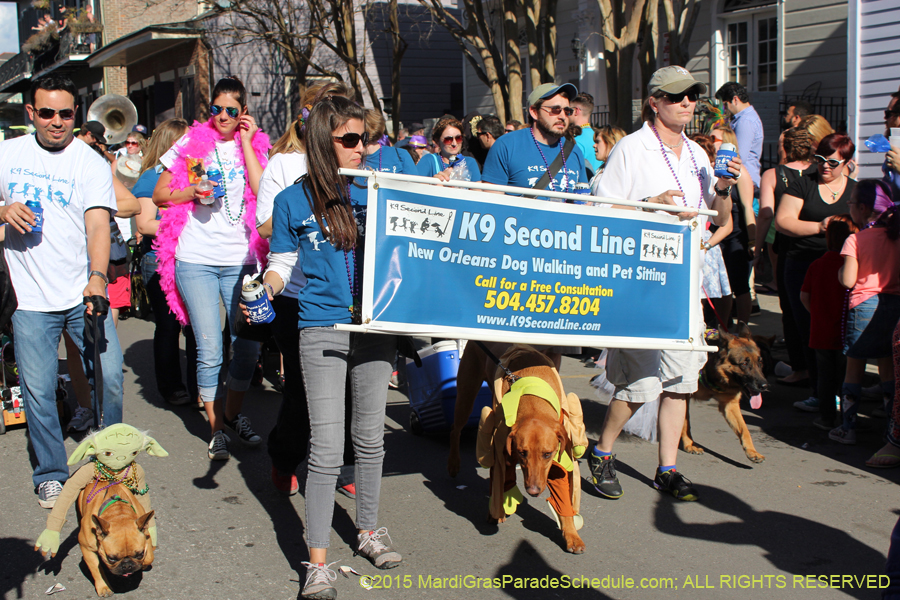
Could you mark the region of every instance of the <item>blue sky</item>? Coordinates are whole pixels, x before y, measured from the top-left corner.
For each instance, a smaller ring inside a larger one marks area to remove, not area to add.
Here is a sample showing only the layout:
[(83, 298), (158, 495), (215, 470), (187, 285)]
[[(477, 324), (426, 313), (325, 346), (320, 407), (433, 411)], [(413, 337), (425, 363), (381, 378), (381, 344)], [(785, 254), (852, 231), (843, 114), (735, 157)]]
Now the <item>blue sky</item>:
[(16, 8), (16, 4), (11, 2), (0, 2), (0, 33), (0, 52), (11, 52), (18, 53), (20, 50), (18, 39), (18, 30)]

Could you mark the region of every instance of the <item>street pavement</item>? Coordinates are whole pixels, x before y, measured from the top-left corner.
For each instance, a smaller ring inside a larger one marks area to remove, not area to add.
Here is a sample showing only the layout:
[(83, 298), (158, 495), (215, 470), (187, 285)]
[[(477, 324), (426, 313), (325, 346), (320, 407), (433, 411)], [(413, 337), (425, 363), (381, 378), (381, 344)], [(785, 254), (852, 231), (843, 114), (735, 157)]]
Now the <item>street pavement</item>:
[[(790, 598), (880, 598), (877, 575), (881, 574), (900, 503), (896, 487), (900, 471), (866, 469), (863, 461), (880, 447), (885, 420), (873, 418), (855, 447), (837, 445), (810, 424), (814, 416), (791, 407), (807, 390), (774, 384), (759, 410), (742, 407), (757, 449), (767, 457), (763, 464), (752, 464), (713, 403), (691, 404), (693, 438), (708, 451), (700, 457), (679, 452), (678, 466), (699, 488), (700, 502), (682, 503), (651, 488), (657, 453), (656, 445), (624, 434), (616, 445), (624, 497), (614, 502), (597, 496), (588, 480), (582, 482), (585, 554), (577, 556), (565, 553), (561, 534), (549, 515), (545, 499), (528, 498), (515, 515), (499, 526), (487, 525), (487, 471), (475, 467), (473, 435), (463, 439), (463, 470), (455, 480), (446, 474), (447, 435), (415, 436), (408, 431), (409, 405), (403, 393), (388, 393), (385, 464), (379, 524), (387, 527), (404, 560), (399, 568), (382, 572), (352, 553), (354, 502), (338, 494), (329, 560), (354, 568), (367, 578), (337, 576), (336, 587), (340, 599), (433, 598), (535, 599)], [(125, 353), (125, 421), (152, 434), (170, 454), (167, 458), (138, 457), (148, 477), (159, 528), (159, 546), (153, 568), (120, 592), (133, 599), (296, 599), (305, 573), (304, 495), (287, 498), (273, 491), (266, 448), (246, 448), (233, 443), (229, 462), (211, 462), (205, 454), (210, 432), (204, 416), (192, 407), (168, 407), (154, 389), (152, 361), (152, 323), (129, 318), (118, 330)], [(74, 509), (70, 512), (58, 557), (45, 562), (31, 549), (48, 516), (33, 494), (25, 431), (21, 426), (0, 437), (0, 592), (3, 598), (37, 598), (58, 581), (66, 588), (55, 599), (94, 598), (95, 592), (78, 547)], [(590, 440), (596, 440), (605, 410), (588, 381), (597, 372), (573, 358), (564, 358), (562, 374), (566, 389), (581, 396)], [(281, 397), (267, 385), (250, 390), (243, 410), (263, 438), (273, 425)], [(757, 333), (774, 334), (780, 317), (775, 296), (759, 296), (764, 311), (751, 323)], [(69, 453), (78, 442), (70, 437), (66, 442)], [(809, 576), (847, 576), (824, 581)], [(865, 414), (877, 404), (863, 404)]]

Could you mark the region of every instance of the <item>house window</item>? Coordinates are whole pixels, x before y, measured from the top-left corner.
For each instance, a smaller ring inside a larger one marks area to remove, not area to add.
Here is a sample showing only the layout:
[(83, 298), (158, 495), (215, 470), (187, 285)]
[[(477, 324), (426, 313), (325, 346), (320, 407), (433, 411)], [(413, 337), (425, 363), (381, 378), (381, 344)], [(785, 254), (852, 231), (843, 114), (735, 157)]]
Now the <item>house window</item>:
[(729, 21), (726, 25), (726, 71), (728, 80), (737, 82), (745, 86), (749, 91), (770, 92), (777, 91), (778, 54), (777, 25), (777, 17), (769, 15), (754, 15), (747, 19)]

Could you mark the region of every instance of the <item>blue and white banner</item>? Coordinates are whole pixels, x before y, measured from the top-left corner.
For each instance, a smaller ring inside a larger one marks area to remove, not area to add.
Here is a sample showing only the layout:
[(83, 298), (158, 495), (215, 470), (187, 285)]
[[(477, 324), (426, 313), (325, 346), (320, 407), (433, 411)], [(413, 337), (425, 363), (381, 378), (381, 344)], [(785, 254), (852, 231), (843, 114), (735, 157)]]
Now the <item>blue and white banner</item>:
[(698, 219), (680, 221), (673, 215), (560, 203), (432, 184), (421, 178), (375, 175), (369, 178), (362, 316), (368, 330), (455, 338), (575, 346), (706, 350), (703, 341), (696, 338), (699, 309), (700, 238)]

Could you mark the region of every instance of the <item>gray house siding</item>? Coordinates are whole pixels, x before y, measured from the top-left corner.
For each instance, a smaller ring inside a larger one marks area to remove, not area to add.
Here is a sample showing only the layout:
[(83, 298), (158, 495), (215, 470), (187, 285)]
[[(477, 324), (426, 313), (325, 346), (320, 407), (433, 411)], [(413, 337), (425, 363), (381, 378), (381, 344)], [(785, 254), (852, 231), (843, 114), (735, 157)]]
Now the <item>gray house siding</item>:
[(830, 0), (802, 0), (784, 3), (784, 14), (783, 37), (784, 41), (783, 74), (784, 81), (782, 91), (786, 95), (800, 94), (807, 90), (818, 90), (818, 96), (844, 97), (847, 92), (846, 82), (847, 60), (847, 24), (848, 6), (846, 2), (834, 2)]
[(897, 92), (900, 82), (896, 65), (900, 63), (900, 5), (894, 0), (853, 0), (850, 4), (850, 22), (848, 48), (850, 67), (847, 78), (849, 91), (849, 130), (857, 145), (860, 168), (860, 177), (880, 177), (884, 154), (867, 152), (864, 140), (877, 133), (884, 133), (884, 123), (883, 110), (887, 107), (892, 93)]

